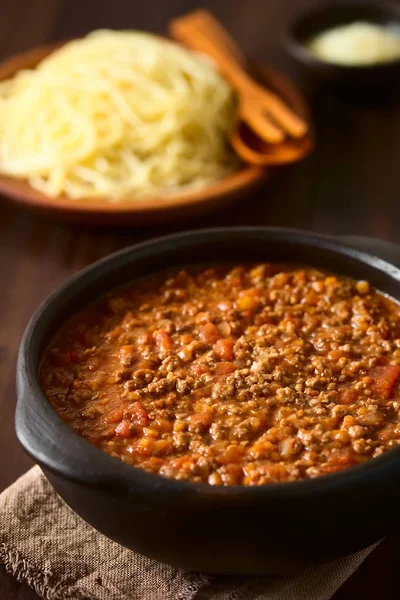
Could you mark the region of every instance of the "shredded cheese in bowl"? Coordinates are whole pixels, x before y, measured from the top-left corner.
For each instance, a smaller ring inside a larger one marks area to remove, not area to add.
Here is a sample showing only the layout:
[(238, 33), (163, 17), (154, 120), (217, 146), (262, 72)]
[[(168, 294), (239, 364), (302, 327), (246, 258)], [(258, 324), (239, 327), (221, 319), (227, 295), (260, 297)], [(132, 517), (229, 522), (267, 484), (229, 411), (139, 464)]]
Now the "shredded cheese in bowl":
[(102, 30), (91, 33), (85, 38), (67, 43), (41, 62), (36, 69), (19, 71), (15, 77), (0, 83), (0, 173), (26, 179), (30, 185), (50, 196), (64, 195), (71, 198), (107, 197), (112, 201), (132, 199), (154, 195), (160, 196), (205, 186), (219, 179), (237, 167), (237, 160), (229, 145), (229, 136), (236, 115), (236, 99), (233, 90), (210, 62), (173, 42), (143, 32)]
[(307, 47), (314, 56), (323, 61), (348, 66), (363, 66), (393, 61), (400, 58), (400, 24), (381, 25), (360, 21), (337, 27), (320, 33), (310, 41)]

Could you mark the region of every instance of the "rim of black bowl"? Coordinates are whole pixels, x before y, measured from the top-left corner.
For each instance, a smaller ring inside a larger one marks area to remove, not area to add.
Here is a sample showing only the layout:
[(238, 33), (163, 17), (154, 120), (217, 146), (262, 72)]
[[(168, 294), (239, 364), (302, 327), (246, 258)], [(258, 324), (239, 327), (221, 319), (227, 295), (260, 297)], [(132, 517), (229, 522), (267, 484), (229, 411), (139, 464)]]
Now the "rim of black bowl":
[(371, 3), (359, 3), (355, 2), (349, 3), (342, 2), (335, 4), (307, 10), (296, 15), (289, 23), (284, 32), (284, 41), (287, 48), (294, 57), (309, 67), (320, 70), (324, 68), (339, 75), (354, 72), (370, 74), (391, 70), (400, 66), (400, 58), (384, 62), (368, 64), (354, 64), (346, 65), (325, 61), (316, 57), (307, 49), (306, 44), (316, 35), (337, 26), (348, 24), (360, 20), (376, 23), (396, 22), (400, 25), (400, 7), (392, 3), (383, 1), (382, 3), (375, 2)]
[[(82, 289), (131, 262), (133, 258), (144, 257), (152, 250), (159, 254), (173, 246), (179, 249), (202, 242), (254, 241), (261, 236), (268, 236), (268, 241), (276, 241), (322, 251), (332, 255), (339, 255), (358, 265), (375, 271), (377, 276), (390, 280), (399, 290), (400, 300), (400, 269), (376, 256), (353, 248), (332, 237), (296, 229), (265, 227), (216, 228), (195, 230), (161, 237), (131, 246), (99, 260), (80, 271), (60, 286), (41, 304), (32, 317), (24, 333), (19, 352), (17, 366), (17, 387), (18, 397), (15, 420), (17, 437), (27, 453), (46, 469), (64, 478), (92, 488), (118, 490), (125, 493), (151, 491), (168, 494), (234, 494), (263, 494), (275, 496), (302, 496), (337, 488), (337, 484), (368, 487), (368, 473), (379, 471), (380, 475), (394, 476), (393, 462), (400, 466), (400, 446), (390, 449), (380, 456), (341, 471), (311, 479), (256, 486), (212, 486), (206, 483), (197, 483), (170, 479), (124, 463), (102, 451), (80, 436), (62, 420), (51, 406), (40, 387), (38, 373), (40, 357), (44, 352), (39, 350), (49, 317), (55, 316), (61, 307), (77, 295), (76, 286), (82, 285)], [(103, 287), (103, 293), (116, 286)]]

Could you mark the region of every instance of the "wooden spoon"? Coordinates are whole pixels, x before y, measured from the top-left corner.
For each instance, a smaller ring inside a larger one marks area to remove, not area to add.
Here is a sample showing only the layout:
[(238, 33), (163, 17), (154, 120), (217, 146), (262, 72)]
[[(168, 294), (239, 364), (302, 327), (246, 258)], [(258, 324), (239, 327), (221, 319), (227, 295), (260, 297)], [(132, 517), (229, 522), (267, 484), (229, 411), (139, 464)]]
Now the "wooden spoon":
[(281, 164), (297, 161), (308, 153), (314, 145), (307, 123), (297, 115), (275, 94), (255, 82), (246, 71), (246, 61), (238, 46), (228, 33), (208, 11), (199, 10), (185, 16), (174, 19), (170, 24), (169, 29), (171, 36), (194, 50), (203, 52), (215, 60), (224, 76), (228, 79), (239, 93), (239, 105), (237, 125), (232, 133), (231, 141), (237, 153), (247, 162), (260, 165)]

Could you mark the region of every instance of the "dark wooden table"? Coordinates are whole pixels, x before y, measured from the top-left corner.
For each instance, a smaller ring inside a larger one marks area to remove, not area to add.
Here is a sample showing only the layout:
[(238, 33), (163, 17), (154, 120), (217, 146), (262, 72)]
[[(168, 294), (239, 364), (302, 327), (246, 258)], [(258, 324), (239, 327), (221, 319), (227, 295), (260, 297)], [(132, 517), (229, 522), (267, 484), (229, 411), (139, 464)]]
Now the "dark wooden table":
[[(33, 464), (17, 444), (13, 424), (15, 401), (15, 361), (21, 335), (34, 309), (57, 285), (83, 266), (112, 251), (146, 238), (175, 230), (222, 224), (261, 224), (304, 228), (332, 234), (360, 234), (374, 236), (400, 243), (400, 110), (399, 93), (380, 88), (377, 94), (358, 97), (333, 90), (310, 87), (299, 81), (309, 98), (317, 134), (317, 150), (304, 163), (281, 173), (251, 200), (202, 220), (173, 226), (143, 230), (133, 229), (116, 231), (73, 227), (42, 220), (0, 199), (0, 492)], [(78, 36), (96, 28), (140, 28), (163, 32), (169, 19), (200, 4), (197, 0), (147, 0), (143, 2), (120, 0), (0, 0), (0, 59), (46, 41)], [(296, 11), (323, 3), (327, 0), (229, 0), (209, 0), (201, 4), (212, 9), (230, 29), (249, 56), (275, 65), (299, 80), (297, 70), (283, 52), (281, 44), (282, 29)], [(393, 599), (400, 583), (400, 536), (394, 533), (373, 554), (335, 596), (336, 600)], [(1, 600), (32, 599), (38, 597), (25, 586), (18, 584), (0, 568), (0, 596)]]

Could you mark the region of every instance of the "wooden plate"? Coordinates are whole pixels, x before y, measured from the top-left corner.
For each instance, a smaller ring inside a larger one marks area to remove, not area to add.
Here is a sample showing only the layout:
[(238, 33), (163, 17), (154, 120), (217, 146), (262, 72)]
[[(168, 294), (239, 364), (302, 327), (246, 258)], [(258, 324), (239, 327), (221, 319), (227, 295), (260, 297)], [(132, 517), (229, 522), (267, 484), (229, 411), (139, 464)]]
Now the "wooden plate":
[[(249, 165), (245, 165), (239, 170), (203, 189), (179, 194), (112, 203), (105, 198), (72, 200), (64, 196), (51, 198), (33, 188), (24, 180), (0, 175), (0, 193), (30, 209), (60, 220), (107, 226), (130, 225), (148, 225), (175, 220), (179, 220), (210, 212), (227, 205), (240, 198), (244, 197), (257, 188), (271, 175), (272, 169), (266, 169)], [(307, 118), (308, 112), (302, 97), (286, 78), (271, 68), (253, 65), (254, 75), (263, 83), (280, 94), (297, 113)], [(58, 43), (39, 47), (15, 56), (0, 64), (0, 81), (12, 77), (19, 69), (35, 67), (39, 62), (62, 44)]]

